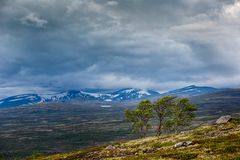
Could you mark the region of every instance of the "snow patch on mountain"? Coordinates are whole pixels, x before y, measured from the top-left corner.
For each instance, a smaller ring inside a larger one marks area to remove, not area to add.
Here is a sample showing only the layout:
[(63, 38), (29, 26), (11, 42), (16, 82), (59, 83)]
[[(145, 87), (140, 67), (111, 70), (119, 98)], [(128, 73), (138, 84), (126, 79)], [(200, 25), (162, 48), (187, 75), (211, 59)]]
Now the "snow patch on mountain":
[(90, 93), (82, 91), (81, 92), (81, 93), (92, 96), (96, 98), (98, 98), (102, 96), (100, 93)]
[(148, 91), (142, 90), (138, 91), (139, 94), (143, 96), (144, 95), (151, 95)]
[(112, 102), (116, 101), (116, 102), (136, 100), (147, 99), (153, 97), (158, 97), (167, 95), (171, 95), (183, 97), (188, 97), (206, 94), (211, 93), (218, 91), (218, 89), (210, 87), (205, 87), (193, 86), (194, 85), (178, 89), (164, 93), (160, 94), (158, 91), (139, 89), (132, 88), (128, 88), (117, 90), (102, 90), (98, 89), (94, 90), (89, 89), (81, 90), (73, 90), (48, 94), (28, 94), (18, 95), (10, 97), (3, 99), (0, 100), (0, 108), (13, 107), (40, 103), (55, 102), (62, 102), (74, 100), (75, 101), (95, 101), (108, 102)]
[(136, 89), (125, 89), (127, 90), (123, 90), (122, 93), (127, 93), (128, 94), (134, 91)]

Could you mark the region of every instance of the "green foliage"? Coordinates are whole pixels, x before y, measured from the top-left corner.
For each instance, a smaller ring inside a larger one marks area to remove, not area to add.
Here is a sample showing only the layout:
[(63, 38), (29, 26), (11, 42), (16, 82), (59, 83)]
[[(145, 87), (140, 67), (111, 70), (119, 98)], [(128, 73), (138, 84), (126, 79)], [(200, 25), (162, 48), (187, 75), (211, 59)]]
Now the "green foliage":
[(174, 152), (163, 154), (162, 157), (167, 158), (172, 158), (182, 160), (187, 160), (196, 158), (198, 155), (197, 153), (189, 153), (185, 151), (186, 152), (180, 152), (176, 151), (178, 152)]
[(169, 130), (176, 131), (174, 132), (178, 132), (180, 131), (180, 127), (188, 126), (196, 115), (195, 116), (195, 111), (198, 109), (194, 106), (196, 105), (191, 104), (188, 98), (180, 98), (174, 103), (176, 104), (172, 106), (169, 112), (169, 118), (166, 122), (165, 127)]
[(144, 100), (146, 101), (141, 101), (138, 105), (136, 110), (133, 110), (127, 109), (125, 112), (126, 119), (131, 122), (132, 122), (132, 127), (134, 131), (135, 132), (139, 134), (142, 137), (146, 136), (148, 130), (151, 126), (149, 122), (150, 120), (153, 116), (152, 103), (148, 100)]
[(230, 146), (226, 146), (223, 150), (224, 153), (232, 153), (237, 152), (237, 148), (240, 146), (228, 145)]
[(142, 137), (146, 136), (148, 130), (151, 126), (149, 122), (155, 116), (158, 121), (157, 134), (157, 136), (160, 136), (162, 132), (162, 129), (165, 128), (170, 131), (174, 131), (177, 132), (179, 131), (181, 127), (189, 125), (195, 116), (196, 107), (192, 104), (190, 103), (189, 99), (185, 98), (182, 98), (175, 100), (177, 98), (173, 96), (166, 96), (159, 99), (153, 104), (148, 100), (141, 101), (138, 105), (136, 110), (131, 110), (129, 109), (125, 110), (125, 116), (128, 121), (132, 122), (132, 127), (133, 131), (137, 133)]
[(174, 144), (174, 142), (166, 142), (162, 143), (156, 142), (150, 145), (155, 149), (157, 149), (163, 147), (173, 146)]
[(4, 156), (0, 153), (0, 160), (4, 160)]
[(159, 136), (161, 134), (164, 121), (166, 117), (167, 115), (168, 117), (169, 111), (170, 110), (172, 106), (173, 107), (175, 103), (174, 102), (175, 97), (173, 96), (167, 96), (163, 97), (157, 100), (157, 101), (153, 106), (153, 108), (155, 112), (156, 117), (158, 120), (157, 136)]
[(32, 155), (26, 158), (26, 160), (35, 159), (36, 159), (44, 155), (45, 154), (39, 153), (33, 153)]

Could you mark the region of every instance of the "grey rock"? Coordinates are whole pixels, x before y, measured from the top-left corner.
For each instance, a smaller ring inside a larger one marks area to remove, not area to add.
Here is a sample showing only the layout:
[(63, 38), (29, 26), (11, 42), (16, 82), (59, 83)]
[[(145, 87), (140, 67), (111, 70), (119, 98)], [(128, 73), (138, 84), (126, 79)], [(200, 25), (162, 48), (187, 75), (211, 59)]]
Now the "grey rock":
[(115, 147), (110, 145), (105, 148), (107, 150), (115, 150), (117, 148)]
[(232, 119), (231, 115), (225, 115), (227, 116), (223, 116), (218, 119), (217, 118), (216, 124), (225, 124), (229, 122), (231, 119), (232, 121)]
[(120, 148), (119, 151), (122, 152), (126, 151), (128, 150), (124, 148)]
[(194, 144), (193, 143), (192, 141), (183, 141), (185, 142), (180, 142), (175, 144), (174, 146), (175, 148), (186, 147)]

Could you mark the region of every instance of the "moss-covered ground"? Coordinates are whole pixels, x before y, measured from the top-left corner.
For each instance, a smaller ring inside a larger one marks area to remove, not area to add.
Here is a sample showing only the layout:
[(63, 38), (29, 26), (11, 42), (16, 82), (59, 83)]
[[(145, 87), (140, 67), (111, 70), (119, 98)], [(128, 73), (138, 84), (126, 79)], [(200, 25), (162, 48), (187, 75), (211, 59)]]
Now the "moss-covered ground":
[[(240, 120), (233, 120), (226, 124), (216, 125), (202, 126), (193, 130), (187, 131), (182, 133), (165, 135), (158, 137), (148, 137), (141, 139), (134, 140), (123, 142), (117, 142), (113, 144), (104, 145), (79, 151), (48, 156), (34, 155), (26, 159), (31, 160), (96, 160), (150, 160), (171, 159), (175, 159), (186, 160), (190, 159), (209, 160), (240, 160)], [(182, 141), (186, 141), (188, 140), (193, 141), (193, 145), (186, 147), (175, 148), (174, 145), (175, 144)]]

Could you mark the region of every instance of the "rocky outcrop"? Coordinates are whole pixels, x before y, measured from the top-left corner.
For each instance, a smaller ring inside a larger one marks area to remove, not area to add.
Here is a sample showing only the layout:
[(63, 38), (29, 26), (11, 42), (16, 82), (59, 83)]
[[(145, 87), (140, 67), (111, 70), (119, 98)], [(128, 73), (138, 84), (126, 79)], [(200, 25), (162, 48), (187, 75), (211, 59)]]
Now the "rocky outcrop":
[(111, 145), (108, 146), (104, 149), (109, 150), (116, 150), (116, 147), (115, 147)]
[(193, 143), (192, 141), (184, 141), (182, 142), (176, 143), (174, 146), (175, 148), (186, 147), (194, 144)]
[(217, 124), (225, 124), (232, 120), (232, 119), (231, 115), (225, 115), (227, 116), (223, 116), (216, 120), (218, 121), (214, 122)]

